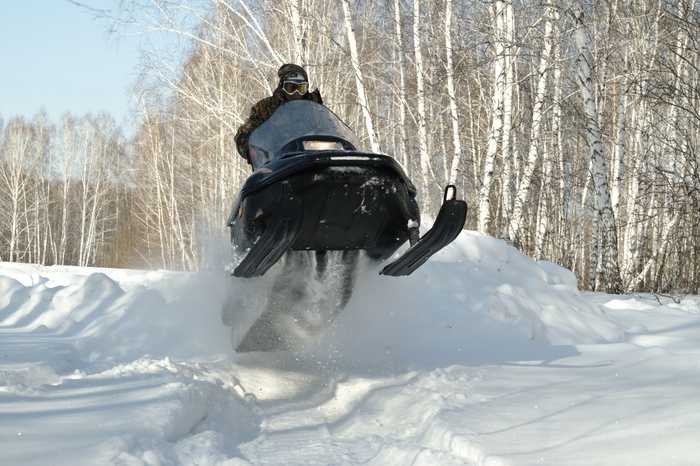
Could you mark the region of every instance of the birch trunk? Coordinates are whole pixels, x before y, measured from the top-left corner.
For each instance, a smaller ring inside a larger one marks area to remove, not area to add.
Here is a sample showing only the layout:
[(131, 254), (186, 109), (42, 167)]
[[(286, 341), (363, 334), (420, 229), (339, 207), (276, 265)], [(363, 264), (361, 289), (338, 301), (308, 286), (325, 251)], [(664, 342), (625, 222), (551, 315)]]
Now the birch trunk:
[(503, 28), (503, 0), (494, 0), (491, 11), (495, 37), (494, 41), (493, 84), (492, 107), (492, 119), (486, 154), (484, 158), (483, 173), (479, 193), (478, 222), (478, 230), (488, 235), (492, 219), (490, 199), (494, 177), (495, 163), (503, 127), (503, 106), (505, 82), (505, 69), (503, 40), (500, 35)]
[[(693, 150), (689, 148), (689, 142), (681, 128), (683, 119), (680, 108), (693, 108), (693, 104), (686, 94), (680, 91), (684, 83), (690, 80), (690, 74), (688, 70), (688, 57), (692, 56), (692, 51), (689, 50), (690, 38), (685, 31), (681, 29), (676, 38), (675, 49), (673, 54), (674, 70), (671, 101), (676, 104), (667, 108), (666, 129), (664, 133), (668, 138), (667, 142), (669, 146), (667, 152), (673, 154), (672, 158), (663, 157), (660, 163), (663, 167), (665, 181), (662, 188), (665, 192), (665, 198), (661, 208), (664, 213), (664, 228), (661, 240), (664, 243), (653, 250), (660, 251), (663, 247), (663, 254), (659, 253), (660, 259), (656, 260), (655, 282), (661, 281), (663, 272), (662, 267), (673, 259), (664, 258), (665, 253), (678, 257), (673, 249), (667, 247), (667, 242), (674, 243), (669, 226), (678, 224), (680, 220), (680, 215), (686, 205), (688, 197), (688, 188), (683, 185), (687, 177), (684, 168), (688, 166), (688, 154), (692, 154)], [(688, 18), (690, 5), (686, 2), (678, 2), (675, 13), (681, 18)], [(675, 273), (672, 268), (664, 285), (656, 288), (661, 292), (673, 282)]]
[(374, 126), (372, 117), (369, 109), (363, 75), (360, 65), (355, 32), (352, 20), (349, 0), (342, 0), (342, 4), (346, 31), (351, 57), (351, 62), (354, 72), (358, 98), (364, 116), (366, 128), (373, 152), (380, 152), (378, 138)]
[(502, 187), (503, 191), (501, 199), (504, 223), (503, 224), (503, 235), (507, 241), (512, 241), (509, 232), (508, 224), (513, 215), (514, 198), (519, 170), (519, 159), (513, 147), (513, 105), (516, 89), (515, 70), (516, 62), (515, 58), (516, 52), (514, 14), (511, 0), (504, 0), (503, 5), (503, 28), (501, 32), (504, 42), (504, 53), (505, 79), (503, 91), (503, 128), (501, 134), (502, 139), (501, 143), (502, 177)]
[(669, 222), (665, 224), (659, 238), (654, 245), (652, 257), (648, 260), (642, 269), (642, 271), (633, 278), (627, 287), (627, 292), (632, 292), (636, 290), (638, 285), (643, 281), (646, 276), (654, 266), (660, 266), (662, 259), (666, 253), (669, 242), (669, 238), (673, 230), (679, 222), (686, 203), (684, 200), (679, 207), (674, 216)]
[(60, 150), (62, 158), (61, 170), (62, 180), (61, 178), (62, 193), (60, 205), (60, 220), (58, 238), (56, 245), (56, 264), (65, 266), (66, 262), (68, 235), (68, 230), (67, 225), (69, 221), (69, 216), (71, 201), (70, 195), (73, 165), (76, 150), (75, 145), (75, 119), (66, 113), (61, 118), (60, 129), (61, 139), (61, 145)]
[(308, 55), (307, 44), (305, 34), (305, 29), (302, 24), (301, 12), (303, 4), (303, 0), (290, 0), (288, 3), (294, 34), (294, 52), (295, 50), (294, 62), (303, 66), (308, 66)]
[(9, 226), (9, 242), (8, 261), (12, 262), (18, 259), (18, 247), (19, 239), (23, 229), (23, 225), (26, 221), (26, 212), (23, 207), (26, 202), (27, 191), (26, 186), (29, 180), (25, 173), (25, 168), (32, 165), (30, 152), (33, 138), (31, 127), (27, 124), (21, 116), (9, 120), (5, 134), (3, 147), (7, 156), (0, 165), (0, 179), (4, 186), (0, 193), (5, 192), (7, 201), (3, 200), (1, 206), (5, 211), (3, 217), (9, 217), (5, 227)]
[(420, 0), (414, 0), (413, 5), (414, 10), (413, 39), (416, 72), (418, 125), (419, 155), (423, 195), (422, 196), (423, 208), (427, 207), (429, 196), (429, 185), (428, 176), (430, 169), (430, 163), (428, 151), (426, 112), (426, 103), (424, 77), (424, 71), (421, 42), (421, 5)]
[[(557, 232), (561, 247), (566, 252), (562, 254), (564, 266), (573, 270), (575, 268), (576, 252), (573, 242), (573, 238), (566, 224), (566, 219), (571, 215), (569, 206), (573, 205), (571, 192), (567, 187), (567, 181), (569, 180), (568, 167), (565, 162), (564, 147), (564, 137), (562, 125), (562, 100), (563, 92), (561, 67), (556, 66), (553, 71), (553, 92), (552, 125), (551, 132), (556, 136), (553, 150), (558, 168), (558, 189), (557, 196), (553, 201), (558, 209), (558, 227)], [(559, 61), (561, 54), (559, 48), (554, 48), (553, 53), (553, 60)]]
[(459, 131), (459, 117), (454, 79), (453, 52), (451, 34), (452, 12), (452, 0), (446, 0), (445, 7), (445, 39), (446, 55), (447, 89), (450, 105), (450, 113), (452, 124), (453, 152), (452, 160), (449, 166), (449, 172), (446, 177), (448, 184), (454, 184), (457, 180), (457, 170), (461, 160), (462, 154), (462, 149)]
[[(635, 273), (639, 259), (639, 252), (640, 246), (639, 235), (642, 219), (642, 206), (640, 196), (640, 183), (644, 165), (642, 157), (633, 157), (632, 165), (630, 168), (630, 179), (626, 191), (626, 198), (629, 205), (627, 223), (624, 234), (623, 249), (624, 279), (625, 283), (629, 283)], [(643, 143), (642, 129), (637, 124), (633, 146), (633, 154), (638, 153), (637, 151)]]
[(553, 27), (552, 22), (559, 16), (553, 7), (549, 7), (546, 14), (544, 44), (538, 69), (538, 80), (535, 101), (533, 109), (530, 141), (528, 155), (524, 165), (521, 180), (516, 194), (513, 213), (510, 225), (510, 237), (516, 247), (521, 245), (520, 231), (524, 220), (527, 199), (530, 191), (537, 162), (538, 152), (541, 145), (540, 136), (544, 110), (547, 100), (547, 90), (551, 53), (553, 46)]
[(408, 155), (408, 150), (409, 146), (407, 128), (406, 101), (406, 78), (405, 74), (406, 66), (406, 60), (403, 48), (403, 29), (401, 23), (401, 0), (394, 0), (394, 31), (395, 35), (396, 47), (399, 75), (399, 102), (397, 103), (399, 108), (399, 120), (400, 124), (399, 131), (401, 144), (399, 147), (399, 159), (405, 168), (410, 177), (411, 171)]
[(603, 149), (602, 138), (592, 81), (593, 65), (590, 34), (584, 22), (584, 14), (579, 5), (575, 5), (573, 13), (576, 27), (575, 34), (575, 41), (578, 52), (577, 61), (577, 79), (583, 103), (587, 134), (587, 139), (591, 155), (591, 170), (596, 197), (596, 205), (600, 216), (602, 237), (602, 258), (601, 274), (605, 291), (611, 293), (622, 293), (622, 286), (618, 263), (617, 233), (614, 214), (612, 207), (607, 176), (607, 169)]

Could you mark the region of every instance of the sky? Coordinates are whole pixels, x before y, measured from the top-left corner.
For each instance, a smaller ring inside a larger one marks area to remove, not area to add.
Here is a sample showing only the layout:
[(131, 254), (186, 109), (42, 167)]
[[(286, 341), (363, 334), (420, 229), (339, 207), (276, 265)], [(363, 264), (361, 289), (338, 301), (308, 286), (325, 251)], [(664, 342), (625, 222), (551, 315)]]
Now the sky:
[(136, 49), (123, 40), (116, 44), (107, 37), (105, 26), (94, 19), (94, 11), (114, 8), (111, 0), (0, 0), (0, 115), (4, 120), (20, 115), (30, 119), (44, 106), (54, 122), (65, 112), (81, 115), (90, 112), (108, 111), (119, 124), (123, 124), (128, 110), (130, 95), (129, 90), (130, 76), (138, 59)]

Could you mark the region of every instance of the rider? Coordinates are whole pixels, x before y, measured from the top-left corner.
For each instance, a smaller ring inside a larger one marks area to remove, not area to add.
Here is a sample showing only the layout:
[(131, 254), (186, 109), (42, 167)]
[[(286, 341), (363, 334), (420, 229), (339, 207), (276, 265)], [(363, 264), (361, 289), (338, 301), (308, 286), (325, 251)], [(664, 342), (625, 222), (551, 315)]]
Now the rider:
[(279, 106), (288, 101), (303, 99), (311, 100), (315, 102), (323, 103), (319, 89), (309, 93), (308, 75), (303, 67), (293, 64), (284, 64), (279, 69), (277, 73), (279, 80), (278, 86), (270, 97), (266, 97), (258, 102), (251, 108), (249, 117), (239, 128), (235, 136), (235, 140), (239, 154), (251, 164), (248, 148), (248, 139), (253, 130), (269, 118)]

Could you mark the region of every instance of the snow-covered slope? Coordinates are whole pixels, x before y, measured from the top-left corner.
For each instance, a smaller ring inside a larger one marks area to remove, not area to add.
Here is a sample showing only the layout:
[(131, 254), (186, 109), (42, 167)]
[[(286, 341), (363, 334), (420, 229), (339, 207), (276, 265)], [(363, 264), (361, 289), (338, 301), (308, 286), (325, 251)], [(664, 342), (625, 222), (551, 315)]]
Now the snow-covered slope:
[(376, 269), (362, 271), (355, 294), (339, 319), (304, 351), (236, 355), (230, 348), (230, 330), (221, 323), (219, 312), (230, 280), (222, 266), (198, 274), (0, 264), (0, 465), (91, 464), (160, 465), (287, 464), (474, 464), (481, 465), (700, 464), (700, 370), (700, 297), (688, 295), (681, 300), (645, 295), (612, 296), (579, 292), (573, 275), (552, 263), (535, 262), (499, 240), (465, 231), (459, 239), (408, 278), (379, 277)]

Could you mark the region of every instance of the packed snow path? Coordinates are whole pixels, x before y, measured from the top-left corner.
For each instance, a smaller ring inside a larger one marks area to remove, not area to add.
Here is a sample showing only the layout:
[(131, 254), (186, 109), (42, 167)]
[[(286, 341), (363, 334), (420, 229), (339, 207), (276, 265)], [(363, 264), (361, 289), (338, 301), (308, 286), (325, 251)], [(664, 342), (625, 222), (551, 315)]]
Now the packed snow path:
[(340, 318), (304, 351), (236, 355), (230, 348), (230, 332), (219, 320), (228, 277), (215, 267), (197, 274), (34, 266), (1, 262), (0, 266), (0, 465), (119, 465), (346, 464), (589, 465), (593, 464), (676, 465), (700, 464), (700, 297), (613, 296), (578, 292), (571, 273), (548, 262), (536, 263), (499, 240), (467, 232), (408, 278), (385, 277), (366, 269), (358, 280), (356, 292)]

